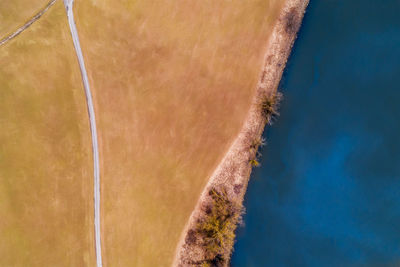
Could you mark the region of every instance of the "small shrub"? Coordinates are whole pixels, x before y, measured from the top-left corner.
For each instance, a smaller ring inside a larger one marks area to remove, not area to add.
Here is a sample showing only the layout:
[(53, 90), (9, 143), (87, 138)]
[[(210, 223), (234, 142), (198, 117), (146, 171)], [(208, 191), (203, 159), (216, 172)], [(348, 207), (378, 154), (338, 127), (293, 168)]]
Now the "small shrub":
[(243, 188), (243, 184), (235, 184), (233, 189), (235, 193), (235, 194), (239, 194), (242, 188)]
[(261, 112), (262, 116), (266, 119), (267, 124), (272, 124), (273, 120), (278, 116), (279, 116), (278, 107), (279, 109), (279, 104), (282, 98), (282, 94), (278, 92), (275, 92), (274, 94), (267, 96), (262, 100), (261, 105)]
[(257, 151), (259, 147), (261, 147), (265, 146), (266, 142), (264, 138), (260, 137), (261, 138), (257, 138), (251, 143), (250, 148)]
[(195, 231), (192, 229), (191, 228), (188, 232), (188, 233), (185, 240), (186, 244), (192, 244), (196, 243), (197, 239)]
[(292, 8), (287, 14), (284, 21), (285, 25), (285, 29), (286, 33), (291, 34), (292, 34), (296, 33), (297, 29), (298, 28), (301, 21), (298, 13), (296, 9), (294, 8)]
[(260, 163), (257, 158), (261, 156), (261, 154), (258, 150), (260, 146), (264, 146), (265, 144), (265, 139), (261, 137), (260, 138), (254, 139), (250, 146), (250, 150), (251, 154), (249, 162), (250, 163), (252, 167), (256, 167), (260, 166)]
[(256, 167), (260, 166), (260, 164), (258, 160), (256, 159), (252, 159), (251, 158), (250, 163), (252, 167)]

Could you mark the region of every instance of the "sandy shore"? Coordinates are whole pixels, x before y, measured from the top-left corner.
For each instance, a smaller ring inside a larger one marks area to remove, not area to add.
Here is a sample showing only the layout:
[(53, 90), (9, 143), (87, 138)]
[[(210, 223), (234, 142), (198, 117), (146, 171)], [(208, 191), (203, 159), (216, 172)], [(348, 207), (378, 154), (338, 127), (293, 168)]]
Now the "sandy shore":
[(210, 178), (184, 230), (176, 251), (176, 255), (174, 261), (174, 266), (197, 266), (192, 262), (200, 262), (205, 259), (204, 248), (195, 243), (190, 243), (186, 242), (188, 232), (196, 228), (196, 223), (206, 216), (204, 208), (205, 204), (211, 201), (208, 192), (215, 187), (224, 188), (228, 193), (229, 200), (236, 203), (242, 204), (247, 187), (252, 167), (250, 161), (254, 156), (254, 150), (250, 149), (254, 140), (259, 140), (266, 124), (265, 118), (260, 111), (260, 103), (267, 96), (273, 95), (276, 91), (297, 33), (302, 21), (305, 10), (308, 4), (309, 0), (287, 0), (275, 25), (267, 46), (264, 66), (260, 76), (260, 80), (250, 109), (242, 129), (225, 156)]

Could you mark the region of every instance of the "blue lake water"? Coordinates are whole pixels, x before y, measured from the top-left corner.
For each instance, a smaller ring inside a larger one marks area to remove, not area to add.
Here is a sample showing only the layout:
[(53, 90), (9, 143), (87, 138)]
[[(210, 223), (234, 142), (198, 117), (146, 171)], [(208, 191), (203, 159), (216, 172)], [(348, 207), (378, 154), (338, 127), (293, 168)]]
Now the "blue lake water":
[(311, 0), (308, 10), (281, 84), (281, 90), (284, 94), (280, 119), (263, 134), (269, 144), (262, 149), (261, 167), (254, 170), (245, 201), (247, 211), (244, 217), (245, 226), (239, 229), (231, 266), (400, 266), (400, 0)]

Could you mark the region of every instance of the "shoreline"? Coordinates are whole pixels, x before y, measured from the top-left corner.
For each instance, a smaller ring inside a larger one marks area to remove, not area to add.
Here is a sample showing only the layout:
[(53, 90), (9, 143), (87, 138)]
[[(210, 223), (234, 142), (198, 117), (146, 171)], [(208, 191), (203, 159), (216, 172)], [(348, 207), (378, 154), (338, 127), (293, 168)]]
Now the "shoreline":
[[(280, 15), (275, 24), (267, 45), (260, 77), (249, 111), (240, 132), (211, 176), (200, 197), (183, 231), (175, 253), (175, 258), (172, 266), (195, 266), (204, 263), (208, 263), (204, 245), (191, 237), (190, 233), (196, 232), (200, 222), (204, 221), (209, 215), (208, 207), (213, 205), (213, 200), (210, 192), (220, 187), (226, 194), (227, 201), (241, 208), (248, 184), (252, 168), (251, 161), (256, 158), (258, 147), (263, 132), (268, 120), (263, 114), (261, 107), (266, 99), (275, 96), (285, 67), (304, 15), (309, 0), (286, 0)], [(228, 244), (223, 255), (226, 259), (220, 266), (228, 265), (233, 246)], [(234, 231), (240, 221), (241, 215), (238, 208), (234, 218)]]

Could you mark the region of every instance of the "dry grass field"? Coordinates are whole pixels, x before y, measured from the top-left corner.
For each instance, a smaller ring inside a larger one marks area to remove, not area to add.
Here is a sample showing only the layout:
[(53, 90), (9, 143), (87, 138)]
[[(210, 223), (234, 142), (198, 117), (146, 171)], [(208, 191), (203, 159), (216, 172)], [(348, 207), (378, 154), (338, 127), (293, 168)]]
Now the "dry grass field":
[(48, 2), (48, 0), (2, 0), (0, 3), (0, 39), (6, 35), (9, 34), (22, 25), (30, 18), (32, 17), (44, 7)]
[[(62, 1), (58, 1), (44, 16), (20, 35), (0, 48), (0, 219), (0, 266), (94, 266), (93, 207), (93, 173), (90, 136), (84, 92)], [(0, 26), (6, 25), (23, 24), (48, 1), (19, 1), (0, 1)], [(9, 15), (18, 14), (15, 18), (3, 17), (5, 13)], [(28, 8), (21, 12), (20, 7)]]
[(103, 255), (105, 266), (169, 266), (172, 262), (178, 240), (207, 180), (240, 130), (250, 105), (262, 67), (264, 53), (271, 28), (277, 17), (283, 1), (277, 0), (243, 0), (200, 1), (188, 0), (163, 1), (127, 0), (115, 1), (75, 0), (75, 16), (94, 98), (99, 133), (101, 170), (102, 237)]
[[(75, 0), (75, 16), (94, 100), (99, 138), (101, 167), (102, 251), (105, 266), (170, 266), (181, 234), (208, 179), (239, 132), (250, 106), (262, 68), (267, 41), (282, 6), (282, 0), (159, 1), (135, 0)], [(90, 132), (83, 87), (62, 1), (59, 0), (46, 14), (13, 40), (0, 47), (0, 181), (0, 266), (95, 266), (93, 217), (93, 173)], [(0, 39), (23, 24), (46, 5), (47, 0), (9, 0), (0, 2)]]

